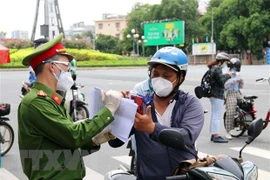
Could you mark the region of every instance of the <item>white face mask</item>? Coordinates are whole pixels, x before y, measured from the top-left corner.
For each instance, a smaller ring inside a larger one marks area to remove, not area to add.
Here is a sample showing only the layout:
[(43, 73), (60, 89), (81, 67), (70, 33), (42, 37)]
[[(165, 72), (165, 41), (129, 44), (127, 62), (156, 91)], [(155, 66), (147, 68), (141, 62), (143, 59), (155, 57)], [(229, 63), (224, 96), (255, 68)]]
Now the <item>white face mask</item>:
[(61, 72), (59, 76), (57, 76), (54, 72), (53, 74), (57, 81), (58, 81), (57, 84), (57, 88), (55, 89), (62, 91), (68, 91), (74, 83), (74, 81), (73, 80), (70, 72), (65, 72), (56, 64), (55, 64), (56, 66), (60, 71)]
[(172, 92), (173, 88), (173, 84), (176, 80), (174, 82), (170, 82), (170, 81), (160, 77), (156, 77), (158, 78), (154, 78), (150, 81), (152, 81), (152, 85), (153, 89), (157, 96), (158, 95), (160, 97), (166, 97)]

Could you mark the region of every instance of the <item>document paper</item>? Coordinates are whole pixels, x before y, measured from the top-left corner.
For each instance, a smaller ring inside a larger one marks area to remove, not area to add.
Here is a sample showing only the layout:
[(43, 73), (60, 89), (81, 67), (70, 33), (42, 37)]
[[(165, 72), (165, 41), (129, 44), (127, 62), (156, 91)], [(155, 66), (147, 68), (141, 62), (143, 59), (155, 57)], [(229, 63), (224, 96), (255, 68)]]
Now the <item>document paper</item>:
[[(114, 118), (115, 118), (113, 122), (106, 128), (111, 128), (111, 133), (119, 139), (124, 142), (127, 142), (129, 138), (129, 135), (134, 123), (135, 115), (137, 111), (137, 104), (132, 100), (124, 98), (123, 97), (120, 101), (120, 105), (118, 109), (115, 113)], [(91, 119), (105, 106), (102, 102), (101, 95), (102, 90), (96, 87), (90, 91), (90, 119)]]

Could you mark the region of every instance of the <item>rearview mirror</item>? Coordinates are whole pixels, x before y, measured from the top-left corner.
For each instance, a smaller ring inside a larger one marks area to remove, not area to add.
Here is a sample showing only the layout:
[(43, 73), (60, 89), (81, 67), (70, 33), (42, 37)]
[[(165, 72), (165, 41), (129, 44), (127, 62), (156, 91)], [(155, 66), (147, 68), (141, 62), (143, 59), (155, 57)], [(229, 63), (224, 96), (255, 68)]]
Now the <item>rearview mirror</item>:
[(248, 130), (248, 138), (246, 142), (248, 144), (250, 144), (261, 132), (263, 128), (263, 121), (262, 119), (259, 119), (252, 121), (253, 122), (249, 125)]
[(174, 129), (162, 129), (158, 136), (158, 139), (160, 143), (169, 147), (176, 148), (178, 148), (187, 152), (191, 152), (190, 151), (186, 146), (185, 141), (181, 133), (178, 131)]
[(199, 99), (201, 99), (203, 97), (204, 91), (203, 93), (203, 88), (200, 86), (198, 86), (194, 89), (196, 97)]

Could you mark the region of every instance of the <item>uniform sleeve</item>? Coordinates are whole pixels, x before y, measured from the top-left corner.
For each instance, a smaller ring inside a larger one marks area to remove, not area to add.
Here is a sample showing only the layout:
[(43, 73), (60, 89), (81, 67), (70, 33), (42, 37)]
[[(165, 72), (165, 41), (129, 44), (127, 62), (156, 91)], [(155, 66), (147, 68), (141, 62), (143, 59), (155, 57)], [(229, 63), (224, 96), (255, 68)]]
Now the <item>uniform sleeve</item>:
[(96, 116), (94, 116), (92, 120), (88, 120), (77, 124), (73, 123), (69, 116), (67, 117), (63, 116), (59, 108), (52, 102), (44, 98), (35, 98), (31, 103), (28, 108), (28, 116), (27, 114), (28, 119), (25, 119), (38, 135), (39, 134), (64, 147), (69, 148), (78, 148), (87, 143), (97, 134), (109, 124), (114, 120), (110, 112), (107, 108), (103, 108)]
[[(189, 100), (189, 101), (184, 111), (183, 112), (184, 114), (182, 119), (178, 127), (171, 127), (174, 129), (178, 130), (183, 136), (185, 140), (186, 145), (189, 146), (193, 145), (197, 139), (202, 129), (204, 122), (204, 112), (202, 106), (200, 102), (197, 98), (193, 97)], [(159, 132), (163, 129), (167, 128), (169, 128), (158, 123), (155, 124), (155, 129), (153, 134), (151, 137), (152, 139), (157, 141)]]

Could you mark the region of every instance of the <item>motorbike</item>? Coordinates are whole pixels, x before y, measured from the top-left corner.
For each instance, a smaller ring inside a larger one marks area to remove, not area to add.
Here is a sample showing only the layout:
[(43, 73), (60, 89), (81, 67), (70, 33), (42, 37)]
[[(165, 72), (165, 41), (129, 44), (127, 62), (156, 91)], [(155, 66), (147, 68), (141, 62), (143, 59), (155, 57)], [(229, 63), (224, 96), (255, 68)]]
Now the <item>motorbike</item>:
[[(163, 129), (159, 134), (158, 139), (160, 143), (166, 146), (174, 148), (178, 148), (187, 152), (191, 153), (196, 158), (192, 161), (190, 160), (179, 162), (179, 165), (175, 169), (171, 176), (166, 177), (167, 180), (210, 180), (219, 179), (242, 180), (250, 180), (248, 179), (257, 180), (258, 178), (258, 168), (255, 164), (250, 161), (243, 161), (242, 156), (242, 152), (246, 146), (253, 142), (255, 138), (259, 136), (263, 128), (263, 119), (257, 119), (252, 121), (248, 128), (248, 137), (246, 141), (244, 146), (240, 149), (238, 158), (231, 157), (227, 155), (219, 155), (215, 157), (210, 157), (208, 156), (202, 159), (201, 159), (195, 154), (191, 152), (187, 146), (186, 147), (185, 141), (181, 133), (174, 129)], [(119, 169), (108, 172), (105, 176), (104, 180), (119, 180), (123, 179), (128, 180), (135, 180), (136, 176), (132, 175), (124, 166), (120, 166)]]
[(80, 89), (84, 87), (81, 83), (80, 85), (75, 83), (74, 84), (69, 91), (67, 91), (65, 95), (67, 108), (67, 112), (72, 118), (74, 122), (84, 119), (89, 118), (89, 112), (87, 106), (88, 105), (85, 100), (85, 94), (80, 91)]
[(0, 156), (4, 156), (11, 148), (14, 142), (14, 132), (12, 127), (11, 126), (7, 121), (11, 120), (7, 117), (6, 117), (10, 112), (10, 104), (6, 103), (1, 103), (0, 106)]
[[(85, 100), (85, 94), (80, 91), (80, 89), (84, 87), (82, 84), (76, 84), (76, 82), (74, 82), (74, 84), (69, 91), (66, 92), (64, 96), (65, 96), (66, 101), (66, 108), (67, 112), (72, 118), (74, 122), (84, 119), (89, 118), (89, 112), (87, 106), (88, 105)], [(23, 80), (22, 85), (20, 97), (23, 98), (31, 89), (30, 85), (28, 82), (24, 81)]]
[(21, 94), (19, 95), (22, 99), (31, 89), (30, 84), (26, 81), (23, 81), (22, 84), (21, 90)]
[[(254, 104), (254, 100), (258, 98), (257, 96), (244, 96), (243, 99), (238, 99), (237, 101), (236, 114), (234, 117), (234, 127), (230, 132), (231, 136), (234, 137), (239, 137), (243, 135), (247, 129), (249, 124), (254, 120), (256, 119), (256, 112)], [(225, 111), (223, 116), (224, 124), (225, 126), (226, 115), (226, 111)]]

